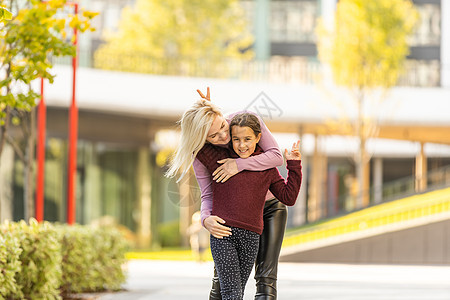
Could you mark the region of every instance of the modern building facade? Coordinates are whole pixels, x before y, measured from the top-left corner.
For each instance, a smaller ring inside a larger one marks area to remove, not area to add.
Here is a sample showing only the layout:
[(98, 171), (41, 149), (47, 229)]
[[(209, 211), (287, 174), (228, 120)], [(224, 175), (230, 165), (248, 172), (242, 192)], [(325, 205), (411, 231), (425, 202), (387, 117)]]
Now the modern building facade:
[[(103, 31), (116, 28), (122, 7), (135, 3), (129, 0), (83, 0), (82, 6), (102, 12), (95, 25), (99, 31), (80, 36), (79, 108), (79, 132), (76, 192), (77, 222), (84, 223), (96, 222), (104, 216), (110, 216), (134, 233), (143, 246), (152, 240), (166, 247), (185, 237), (191, 214), (199, 208), (199, 193), (193, 175), (179, 184), (164, 177), (164, 151), (173, 148), (173, 137), (162, 133), (176, 129), (176, 122), (187, 107), (197, 99), (195, 89), (211, 86), (214, 99), (227, 112), (248, 109), (256, 111), (261, 103), (275, 103), (279, 110), (277, 115), (266, 115), (265, 120), (283, 148), (300, 136), (303, 149), (304, 182), (298, 204), (290, 209), (289, 226), (295, 226), (333, 216), (355, 209), (354, 181), (355, 167), (353, 160), (357, 146), (355, 140), (339, 129), (339, 106), (332, 106), (339, 102), (351, 112), (353, 108), (339, 91), (330, 91), (336, 98), (329, 97), (330, 93), (314, 85), (313, 74), (320, 71), (317, 55), (315, 29), (317, 17), (331, 18), (337, 0), (305, 1), (277, 1), (259, 0), (242, 2), (254, 27), (256, 63), (266, 64), (269, 68), (257, 71), (243, 83), (235, 80), (175, 77), (111, 72), (92, 69), (94, 50), (102, 43)], [(411, 42), (410, 71), (401, 83), (402, 87), (395, 88), (390, 99), (383, 107), (387, 113), (377, 112), (381, 122), (368, 146), (371, 157), (367, 177), (371, 187), (369, 203), (375, 204), (403, 193), (424, 189), (423, 180), (427, 172), (441, 178), (450, 162), (450, 148), (438, 144), (450, 145), (450, 118), (445, 115), (449, 110), (444, 100), (450, 98), (446, 88), (450, 87), (450, 4), (445, 1), (413, 1), (421, 13), (421, 24)], [(45, 179), (45, 220), (66, 222), (67, 133), (70, 72), (69, 68), (59, 67), (56, 84), (47, 88), (48, 104)], [(23, 219), (23, 191), (22, 166), (11, 147), (7, 147), (2, 156), (1, 173), (1, 219)], [(429, 186), (438, 185), (445, 181), (428, 176), (426, 181)]]
[[(255, 38), (254, 49), (257, 61), (268, 63), (273, 67), (262, 68), (250, 75), (250, 79), (269, 78), (283, 78), (279, 80), (289, 80), (305, 82), (310, 82), (318, 68), (316, 26), (319, 18), (331, 21), (338, 0), (242, 0), (241, 3), (247, 13), (248, 20)], [(450, 45), (449, 21), (450, 11), (449, 4), (441, 0), (411, 0), (420, 14), (420, 22), (410, 41), (410, 54), (408, 58), (406, 74), (401, 78), (399, 85), (408, 86), (437, 86), (448, 87), (450, 83)], [(87, 66), (93, 66), (93, 54), (100, 44), (104, 42), (104, 32), (116, 30), (120, 17), (121, 11), (124, 7), (133, 5), (136, 0), (82, 0), (81, 4), (93, 10), (102, 12), (100, 16), (95, 20), (94, 25), (98, 30), (96, 32), (87, 34), (81, 39), (80, 64)], [(273, 73), (278, 68), (283, 68), (277, 76), (269, 74), (261, 74), (261, 69), (268, 70)], [(294, 74), (299, 72), (298, 68), (307, 75), (301, 76)]]

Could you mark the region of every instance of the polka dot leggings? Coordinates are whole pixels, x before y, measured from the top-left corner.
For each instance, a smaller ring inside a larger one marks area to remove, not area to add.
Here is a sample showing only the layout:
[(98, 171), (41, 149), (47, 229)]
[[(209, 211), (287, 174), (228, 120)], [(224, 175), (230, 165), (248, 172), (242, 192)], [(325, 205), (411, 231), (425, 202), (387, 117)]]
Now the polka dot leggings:
[(231, 227), (233, 235), (220, 239), (210, 236), (211, 251), (219, 278), (222, 300), (239, 300), (243, 299), (245, 286), (254, 264), (258, 250), (260, 237), (257, 233), (247, 230), (235, 227)]

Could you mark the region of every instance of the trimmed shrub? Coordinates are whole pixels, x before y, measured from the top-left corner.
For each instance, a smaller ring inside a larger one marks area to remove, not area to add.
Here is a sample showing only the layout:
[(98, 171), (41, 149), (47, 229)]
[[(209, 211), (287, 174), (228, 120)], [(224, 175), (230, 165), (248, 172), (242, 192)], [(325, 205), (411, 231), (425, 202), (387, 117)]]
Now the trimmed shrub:
[(162, 247), (166, 248), (167, 247), (179, 247), (181, 243), (181, 236), (179, 226), (179, 222), (177, 221), (172, 221), (174, 222), (170, 222), (159, 224), (157, 228), (158, 230), (158, 236)]
[(11, 296), (19, 294), (20, 288), (15, 279), (16, 274), (21, 271), (21, 263), (19, 259), (22, 249), (20, 248), (19, 241), (8, 228), (11, 224), (6, 223), (0, 227), (0, 296), (0, 300), (8, 299)]
[(61, 290), (63, 295), (72, 293), (89, 292), (93, 292), (107, 290), (118, 290), (125, 280), (125, 276), (121, 266), (125, 263), (125, 253), (128, 247), (123, 235), (116, 229), (111, 227), (104, 228), (102, 227), (98, 228), (76, 225), (70, 226), (62, 225), (59, 227), (61, 232), (62, 257), (62, 279)]
[(125, 254), (129, 247), (124, 235), (117, 229), (113, 227), (99, 227), (75, 225), (53, 225), (47, 222), (39, 223), (31, 218), (29, 226), (25, 221), (14, 223), (6, 223), (0, 226), (0, 300), (32, 299), (61, 299), (61, 295), (67, 295), (77, 293), (120, 289), (126, 277), (122, 268), (126, 261)]
[(20, 255), (21, 267), (21, 271), (15, 274), (15, 278), (21, 289), (12, 299), (61, 299), (59, 289), (61, 281), (61, 245), (59, 241), (59, 236), (54, 226), (47, 222), (39, 223), (34, 219), (30, 219), (29, 226), (24, 220), (17, 223), (10, 223), (7, 228), (18, 240), (22, 251)]
[(121, 288), (121, 284), (125, 282), (126, 278), (123, 268), (124, 264), (126, 261), (125, 255), (129, 248), (129, 244), (124, 238), (122, 233), (117, 229), (113, 227), (98, 227), (95, 237), (95, 241), (97, 246), (97, 257), (96, 261), (100, 268), (101, 272), (99, 273), (100, 277), (99, 281), (105, 289), (112, 290), (118, 290)]
[(77, 225), (67, 226), (69, 225), (62, 225), (59, 227), (61, 234), (62, 262), (62, 279), (61, 288), (62, 294), (77, 293), (89, 290), (93, 290), (96, 283), (91, 281), (91, 275), (94, 262), (95, 250), (93, 242), (93, 236), (92, 229)]

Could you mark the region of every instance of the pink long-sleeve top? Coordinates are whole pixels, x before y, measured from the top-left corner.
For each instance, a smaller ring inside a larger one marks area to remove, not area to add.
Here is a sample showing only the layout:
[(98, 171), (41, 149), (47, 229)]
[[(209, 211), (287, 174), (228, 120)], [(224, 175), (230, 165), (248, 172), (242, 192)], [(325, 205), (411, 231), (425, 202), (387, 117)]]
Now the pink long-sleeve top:
[[(259, 116), (255, 114), (258, 118), (261, 125), (261, 138), (258, 144), (263, 149), (264, 153), (250, 157), (245, 159), (237, 158), (236, 161), (239, 173), (243, 170), (261, 171), (283, 165), (283, 156), (276, 141), (263, 121)], [(211, 215), (213, 203), (212, 179), (212, 175), (204, 165), (195, 157), (193, 164), (195, 175), (201, 191), (201, 218), (202, 224), (204, 224), (204, 220)], [(230, 123), (233, 116), (245, 112), (243, 111), (231, 114), (227, 118), (228, 123)], [(266, 195), (266, 200), (270, 199), (274, 197), (269, 190)], [(225, 147), (228, 145), (222, 145)]]

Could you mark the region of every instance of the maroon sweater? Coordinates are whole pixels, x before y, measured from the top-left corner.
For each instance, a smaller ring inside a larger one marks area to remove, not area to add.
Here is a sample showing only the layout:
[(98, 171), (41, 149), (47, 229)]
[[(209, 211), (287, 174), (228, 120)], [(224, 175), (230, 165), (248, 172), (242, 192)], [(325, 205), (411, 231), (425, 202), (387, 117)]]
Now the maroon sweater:
[[(278, 200), (287, 205), (291, 206), (295, 204), (301, 184), (302, 176), (300, 160), (287, 160), (288, 177), (287, 184), (276, 168), (272, 168), (264, 171), (251, 171), (245, 170), (236, 174), (223, 183), (212, 182), (213, 196), (213, 200), (212, 215), (216, 215), (225, 220), (225, 225), (246, 229), (261, 234), (263, 230), (263, 212), (266, 194), (269, 189)], [(238, 156), (232, 149), (219, 147), (214, 146), (206, 143), (196, 156), (203, 165), (212, 173), (219, 165), (216, 161), (226, 158), (237, 158)], [(252, 155), (256, 155), (263, 152), (258, 145), (255, 151)]]

